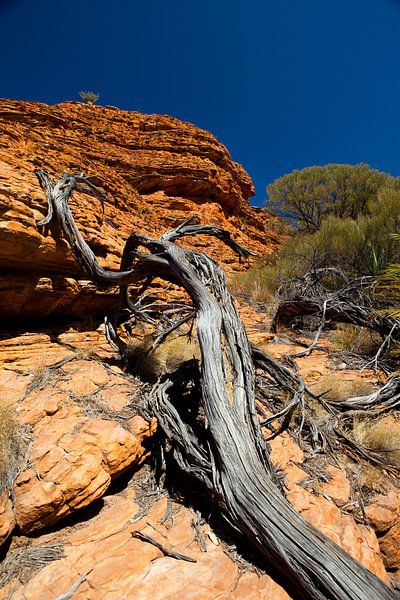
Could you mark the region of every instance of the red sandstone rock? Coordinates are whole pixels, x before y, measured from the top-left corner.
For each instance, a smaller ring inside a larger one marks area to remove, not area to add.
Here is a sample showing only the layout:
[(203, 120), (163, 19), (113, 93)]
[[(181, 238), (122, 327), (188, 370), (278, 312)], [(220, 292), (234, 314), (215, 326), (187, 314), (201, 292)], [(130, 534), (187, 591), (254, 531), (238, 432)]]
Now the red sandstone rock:
[(398, 516), (397, 514), (388, 508), (375, 503), (365, 507), (365, 511), (369, 522), (373, 528), (377, 531), (381, 533), (387, 531), (395, 523)]
[[(271, 449), (271, 459), (275, 466), (286, 475), (285, 480), (288, 489), (287, 498), (298, 512), (309, 522), (339, 545), (371, 571), (386, 581), (389, 581), (380, 552), (379, 544), (374, 531), (370, 528), (357, 524), (351, 516), (342, 513), (333, 501), (334, 500), (340, 504), (348, 500), (350, 487), (349, 483), (345, 477), (345, 470), (328, 467), (330, 474), (334, 477), (330, 483), (321, 485), (321, 495), (315, 495), (309, 490), (302, 487), (301, 483), (309, 476), (297, 463), (301, 463), (303, 459), (303, 452), (288, 434), (283, 434), (269, 442)], [(332, 485), (335, 480), (341, 487), (336, 490)], [(326, 490), (330, 491), (331, 495), (326, 494)]]
[[(58, 595), (66, 593), (82, 574), (88, 574), (73, 596), (78, 600), (119, 600), (123, 598), (136, 598), (140, 600), (174, 600), (178, 597), (187, 600), (213, 600), (217, 598), (229, 600), (291, 600), (285, 591), (266, 575), (259, 576), (242, 568), (234, 562), (232, 554), (225, 553), (222, 545), (213, 543), (208, 535), (209, 527), (205, 525), (201, 526), (207, 551), (203, 553), (195, 540), (192, 524), (195, 515), (192, 511), (177, 504), (173, 505), (173, 520), (165, 525), (159, 523), (166, 511), (166, 499), (162, 498), (155, 503), (144, 518), (134, 523), (129, 523), (139, 511), (133, 491), (129, 489), (113, 497), (106, 498), (104, 507), (98, 515), (88, 520), (83, 527), (72, 527), (64, 537), (64, 557), (51, 563), (35, 574), (23, 586), (14, 580), (13, 599), (18, 600), (53, 600)], [(133, 537), (131, 532), (137, 530), (142, 531), (168, 548), (191, 557), (198, 562), (190, 563), (163, 556), (162, 552), (152, 545)], [(61, 534), (55, 533), (48, 537), (48, 542), (55, 543)], [(7, 588), (0, 589), (0, 598), (4, 598)]]
[[(40, 529), (59, 520), (74, 511), (103, 496), (111, 481), (129, 468), (140, 465), (148, 453), (140, 442), (154, 433), (156, 422), (147, 424), (141, 416), (131, 418), (132, 430), (127, 417), (124, 428), (119, 416), (135, 392), (135, 385), (115, 366), (107, 370), (101, 363), (81, 358), (88, 350), (77, 345), (77, 355), (71, 347), (64, 348), (43, 333), (0, 341), (0, 355), (6, 358), (7, 369), (0, 372), (0, 387), (4, 401), (16, 405), (16, 416), (22, 424), (30, 428), (32, 435), (32, 446), (28, 457), (29, 467), (22, 471), (16, 481), (14, 496), (15, 519), (21, 531), (26, 532)], [(15, 521), (9, 506), (1, 498), (0, 513), (4, 515), (4, 525), (0, 524), (0, 540), (8, 535), (7, 527), (12, 530)], [(69, 333), (69, 342), (97, 341), (99, 336)], [(49, 370), (48, 366), (61, 358), (73, 359), (58, 368)], [(24, 392), (36, 381), (36, 388), (24, 397)], [(115, 421), (110, 419), (115, 410)]]
[(322, 496), (317, 496), (297, 485), (291, 486), (287, 497), (297, 511), (307, 520), (335, 542), (360, 562), (368, 569), (386, 581), (389, 581), (380, 552), (379, 543), (373, 530), (365, 526), (357, 524), (352, 517), (341, 513), (339, 508)]
[(75, 510), (82, 507), (103, 496), (113, 476), (117, 476), (132, 464), (139, 464), (144, 451), (138, 439), (119, 425), (108, 420), (96, 419), (86, 421), (77, 432), (74, 418), (68, 433), (58, 432), (56, 427), (36, 438), (33, 444), (30, 459), (35, 468), (23, 471), (16, 481), (15, 500), (16, 520), (21, 531), (26, 532), (42, 528), (46, 525), (53, 523)]
[(347, 479), (345, 469), (336, 467), (329, 465), (326, 470), (332, 479), (327, 483), (322, 484), (321, 487), (325, 497), (331, 498), (338, 506), (342, 506), (349, 501), (351, 489), (350, 483)]
[(380, 540), (380, 547), (385, 559), (385, 563), (389, 569), (400, 570), (400, 518)]
[[(0, 266), (8, 271), (0, 277), (0, 316), (46, 317), (50, 314), (81, 316), (106, 313), (117, 306), (118, 301), (111, 291), (99, 292), (86, 280), (65, 241), (38, 229), (36, 224), (46, 213), (45, 198), (34, 173), (35, 168), (45, 168), (55, 179), (65, 172), (96, 174), (96, 183), (106, 194), (104, 216), (99, 202), (78, 192), (71, 203), (78, 225), (102, 264), (110, 269), (118, 269), (124, 241), (133, 230), (155, 236), (167, 229), (173, 227), (193, 213), (199, 216), (202, 222), (223, 227), (231, 231), (239, 242), (262, 255), (272, 252), (280, 238), (269, 228), (273, 219), (261, 209), (250, 208), (248, 202), (253, 192), (252, 182), (243, 168), (232, 160), (227, 150), (213, 135), (190, 124), (168, 116), (148, 115), (105, 107), (92, 107), (72, 102), (49, 106), (40, 103), (2, 100), (0, 104), (0, 125), (2, 136), (0, 148)], [(228, 250), (221, 255), (221, 243), (213, 239), (206, 238), (188, 241), (219, 259), (228, 270), (242, 269), (236, 256)]]
[(14, 528), (15, 524), (15, 518), (11, 501), (8, 495), (5, 491), (0, 494), (0, 546), (6, 541), (12, 532)]
[[(17, 522), (23, 532), (37, 531), (105, 495), (111, 480), (125, 470), (139, 464), (147, 454), (141, 443), (154, 433), (157, 422), (148, 423), (138, 415), (126, 419), (126, 430), (121, 424), (94, 414), (101, 406), (120, 414), (136, 390), (134, 380), (128, 380), (117, 366), (107, 367), (91, 358), (94, 348), (105, 356), (111, 356), (102, 332), (78, 332), (70, 329), (64, 333), (38, 334), (0, 341), (0, 356), (6, 357), (5, 368), (0, 374), (0, 384), (3, 394), (18, 407), (18, 418), (31, 429), (33, 439), (29, 466), (19, 476), (15, 490), (15, 506)], [(139, 510), (127, 491), (122, 496), (106, 497), (106, 509), (85, 526), (70, 531), (66, 544), (66, 557), (48, 565), (23, 586), (17, 585), (15, 598), (52, 598), (68, 589), (81, 574), (93, 569), (74, 596), (79, 599), (134, 597), (154, 600), (154, 588), (164, 590), (167, 598), (190, 596), (194, 588), (199, 598), (288, 600), (286, 593), (264, 574), (261, 578), (252, 573), (239, 574), (237, 567), (207, 535), (207, 555), (199, 551), (191, 524), (192, 513), (182, 508), (171, 530), (158, 526), (165, 512), (165, 499), (156, 504), (151, 511), (135, 524), (127, 523)], [(348, 496), (348, 484), (343, 470), (331, 467), (332, 483), (322, 485), (318, 496), (301, 486), (308, 474), (302, 469), (303, 452), (288, 434), (283, 434), (270, 442), (272, 460), (285, 476), (289, 500), (303, 516), (384, 580), (388, 580), (375, 533), (367, 527), (357, 524), (351, 516), (343, 514), (333, 501), (342, 504)], [(154, 547), (131, 537), (130, 530), (138, 528), (175, 549), (198, 559), (197, 565), (167, 559)], [(47, 366), (60, 357), (75, 359), (59, 367), (22, 401), (23, 392), (31, 382), (42, 354)], [(389, 565), (397, 565), (395, 549), (396, 528), (384, 539)], [(396, 510), (395, 492), (379, 499), (381, 505)], [(13, 515), (9, 513), (5, 526), (6, 536), (13, 525)], [(45, 534), (37, 539), (42, 544), (52, 541)], [(0, 599), (9, 591), (7, 587), (0, 591)], [(99, 404), (90, 405), (91, 398)], [(64, 535), (61, 522), (60, 534)]]

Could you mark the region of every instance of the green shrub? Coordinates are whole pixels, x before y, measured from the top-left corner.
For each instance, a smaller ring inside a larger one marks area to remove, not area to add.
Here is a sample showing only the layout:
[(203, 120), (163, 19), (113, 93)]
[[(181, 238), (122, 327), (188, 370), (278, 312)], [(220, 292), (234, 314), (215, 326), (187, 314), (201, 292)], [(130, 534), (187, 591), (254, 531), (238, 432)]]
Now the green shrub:
[(301, 170), (297, 170), (276, 180), (267, 187), (269, 206), (277, 206), (284, 211), (299, 224), (301, 228), (309, 233), (313, 233), (319, 229), (324, 218), (330, 215), (335, 217), (356, 219), (358, 215), (366, 214), (368, 203), (376, 202), (378, 193), (381, 188), (394, 185), (395, 179), (389, 175), (372, 168), (363, 162), (357, 165), (333, 164), (308, 167)]
[[(302, 202), (303, 217), (298, 211), (297, 218), (301, 227), (282, 244), (274, 258), (266, 257), (264, 265), (253, 266), (247, 272), (235, 275), (231, 282), (232, 291), (258, 302), (269, 303), (280, 287), (317, 268), (336, 267), (350, 277), (369, 275), (376, 276), (397, 260), (400, 253), (400, 180), (373, 169), (367, 165), (329, 165), (296, 171), (276, 181), (268, 188), (271, 202), (290, 209), (291, 203)], [(399, 305), (400, 265), (394, 263), (380, 284), (383, 292), (390, 290)], [(327, 279), (327, 288), (337, 289), (338, 282), (336, 278)]]

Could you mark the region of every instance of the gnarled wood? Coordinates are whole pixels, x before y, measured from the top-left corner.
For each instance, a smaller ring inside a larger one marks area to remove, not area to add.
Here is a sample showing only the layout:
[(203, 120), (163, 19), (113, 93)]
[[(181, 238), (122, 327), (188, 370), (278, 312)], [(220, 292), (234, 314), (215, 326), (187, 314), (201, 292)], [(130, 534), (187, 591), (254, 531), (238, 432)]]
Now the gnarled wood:
[[(382, 311), (378, 311), (365, 289), (374, 284), (373, 277), (363, 277), (351, 280), (344, 275), (339, 269), (326, 267), (322, 269), (317, 269), (303, 276), (290, 281), (279, 289), (279, 303), (271, 325), (271, 331), (276, 332), (279, 326), (289, 326), (296, 317), (314, 316), (326, 321), (352, 324), (376, 331), (384, 338), (390, 337), (396, 340), (400, 340), (400, 320), (387, 315)], [(342, 286), (333, 291), (323, 284), (326, 276), (336, 279)]]
[[(53, 188), (47, 175), (41, 172), (39, 181), (46, 183), (46, 192), (54, 211), (52, 219), (57, 219), (79, 262), (95, 282), (117, 282), (123, 286), (156, 276), (181, 285), (191, 297), (196, 320), (196, 331), (201, 352), (200, 372), (193, 363), (156, 385), (150, 399), (150, 405), (172, 445), (174, 456), (180, 468), (189, 476), (198, 480), (211, 492), (218, 505), (221, 515), (235, 532), (239, 533), (264, 561), (267, 569), (272, 569), (292, 597), (301, 600), (394, 600), (397, 596), (395, 592), (302, 518), (281, 494), (262, 434), (255, 407), (255, 374), (252, 355), (256, 354), (249, 344), (245, 330), (226, 285), (225, 275), (216, 263), (205, 254), (187, 251), (173, 243), (174, 239), (188, 235), (202, 234), (215, 235), (236, 251), (244, 252), (226, 233), (219, 229), (186, 224), (156, 240), (151, 240), (145, 236), (131, 236), (125, 249), (120, 273), (111, 273), (101, 269), (76, 227), (66, 202), (77, 180), (68, 174)], [(193, 379), (200, 395), (205, 415), (204, 423), (195, 420), (174, 401), (174, 392), (188, 390)], [(297, 378), (282, 367), (282, 379), (298, 393)], [(268, 369), (268, 357), (258, 354), (258, 364)], [(127, 317), (131, 314), (128, 301), (122, 307)], [(115, 325), (112, 333), (118, 343), (118, 333)], [(124, 288), (124, 300), (129, 300)]]
[[(362, 327), (377, 331), (384, 337), (390, 335), (395, 339), (400, 339), (400, 320), (384, 315), (378, 315), (376, 310), (371, 307), (367, 307), (353, 303), (340, 301), (333, 299), (332, 302), (326, 302), (325, 321), (353, 324)], [(279, 326), (289, 326), (297, 316), (316, 316), (320, 318), (323, 311), (323, 305), (326, 300), (324, 297), (320, 300), (303, 296), (299, 296), (288, 300), (282, 300), (279, 304), (274, 317), (271, 327), (271, 332), (276, 332)]]

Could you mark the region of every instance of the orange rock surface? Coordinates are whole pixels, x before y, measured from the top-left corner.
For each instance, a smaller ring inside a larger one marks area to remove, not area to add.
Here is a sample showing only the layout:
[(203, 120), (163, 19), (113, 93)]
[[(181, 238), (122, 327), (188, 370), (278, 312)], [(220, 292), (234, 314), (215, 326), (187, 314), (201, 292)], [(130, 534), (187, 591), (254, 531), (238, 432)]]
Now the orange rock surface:
[(0, 546), (6, 541), (12, 532), (14, 528), (15, 524), (15, 519), (12, 502), (4, 490), (0, 495)]
[[(209, 537), (210, 528), (206, 525), (200, 526), (203, 543), (202, 550), (195, 538), (195, 532), (192, 523), (196, 516), (194, 512), (178, 504), (172, 504), (173, 518), (161, 524), (167, 505), (166, 498), (157, 499), (144, 518), (134, 521), (140, 508), (133, 490), (128, 488), (124, 492), (105, 499), (105, 505), (98, 515), (88, 519), (81, 528), (72, 528), (63, 539), (64, 558), (52, 562), (33, 575), (22, 585), (14, 580), (0, 591), (0, 598), (5, 598), (9, 590), (13, 589), (13, 600), (52, 600), (59, 595), (66, 594), (82, 576), (86, 576), (72, 597), (77, 600), (119, 600), (123, 598), (136, 598), (142, 600), (174, 600), (179, 597), (185, 600), (213, 600), (217, 598), (233, 600), (290, 600), (289, 596), (270, 577), (243, 569), (243, 565), (235, 562), (234, 556), (215, 535)], [(187, 562), (168, 557), (153, 545), (132, 536), (134, 531), (140, 531), (161, 543), (164, 547), (187, 556), (197, 562)], [(57, 533), (45, 536), (41, 543), (54, 544), (61, 538)]]
[(369, 506), (366, 507), (366, 513), (369, 521), (380, 535), (379, 539), (380, 547), (386, 567), (393, 573), (395, 578), (400, 584), (400, 495), (397, 489), (393, 488), (385, 495), (377, 495)]
[[(117, 300), (110, 290), (98, 292), (81, 271), (65, 241), (37, 228), (37, 223), (46, 213), (46, 201), (33, 170), (44, 168), (56, 179), (64, 172), (97, 176), (94, 181), (106, 196), (104, 214), (98, 200), (80, 193), (74, 194), (71, 206), (83, 235), (103, 265), (111, 269), (118, 269), (124, 241), (134, 230), (155, 237), (179, 223), (195, 213), (202, 222), (223, 227), (234, 233), (236, 240), (261, 255), (272, 252), (279, 242), (279, 236), (270, 229), (274, 219), (261, 209), (249, 207), (249, 199), (253, 192), (252, 182), (243, 168), (232, 160), (227, 150), (212, 134), (170, 116), (150, 115), (118, 110), (112, 107), (90, 106), (72, 102), (49, 106), (39, 103), (1, 100), (0, 109), (0, 316), (42, 317), (51, 314), (66, 315), (103, 314), (117, 305)], [(221, 253), (221, 243), (211, 238), (203, 238), (191, 243), (219, 259), (229, 271), (242, 268), (236, 256), (229, 250)]]
[[(76, 598), (120, 598), (122, 593), (144, 599), (174, 598), (177, 589), (181, 598), (192, 598), (193, 588), (200, 598), (288, 600), (289, 596), (268, 576), (241, 569), (215, 543), (215, 537), (206, 533), (207, 553), (202, 553), (194, 539), (195, 532), (191, 524), (194, 514), (181, 506), (170, 530), (159, 524), (165, 512), (165, 499), (158, 502), (139, 522), (128, 523), (140, 510), (129, 487), (119, 494), (107, 496), (111, 480), (127, 470), (133, 474), (146, 455), (144, 443), (155, 431), (156, 423), (147, 423), (140, 415), (130, 416), (126, 409), (131, 399), (138, 397), (134, 379), (128, 379), (119, 368), (99, 361), (100, 354), (107, 362), (112, 354), (102, 331), (78, 331), (60, 326), (51, 336), (44, 332), (0, 340), (0, 359), (7, 357), (0, 375), (0, 388), (7, 401), (16, 404), (19, 421), (30, 428), (32, 440), (28, 464), (18, 477), (14, 490), (14, 506), (6, 505), (2, 522), (3, 541), (11, 534), (16, 520), (20, 533), (36, 532), (35, 544), (52, 544), (62, 537), (65, 557), (51, 562), (25, 583), (14, 582), (17, 598), (52, 598), (70, 588), (81, 574), (88, 574), (75, 594)], [(309, 475), (302, 467), (304, 458), (302, 450), (286, 432), (270, 442), (272, 461), (285, 476), (287, 498), (304, 517), (382, 579), (390, 581), (384, 565), (394, 571), (397, 567), (396, 540), (398, 535), (396, 525), (399, 496), (394, 490), (387, 496), (378, 497), (366, 510), (379, 533), (378, 519), (387, 517), (384, 527), (385, 536), (379, 540), (371, 527), (357, 523), (351, 515), (343, 512), (340, 507), (349, 501), (350, 485), (344, 469), (332, 466), (326, 468), (332, 480), (320, 484), (317, 493), (303, 485)], [(130, 530), (139, 529), (167, 546), (196, 558), (197, 564), (186, 563), (165, 557), (152, 545), (131, 537)], [(95, 518), (82, 517), (83, 524), (63, 529), (63, 518), (87, 507), (100, 498), (105, 499), (105, 506)], [(304, 373), (317, 370), (313, 355), (301, 360)], [(251, 340), (262, 340), (260, 329), (255, 325), (253, 330), (249, 327)], [(58, 521), (60, 530), (53, 534), (39, 533)], [(24, 397), (25, 393), (40, 371), (39, 386)], [(61, 359), (69, 361), (46, 373), (47, 368)], [(245, 320), (251, 317), (251, 311), (244, 306), (242, 310)], [(390, 517), (379, 513), (380, 507), (390, 511)], [(154, 595), (156, 587), (166, 594)], [(324, 373), (327, 367), (323, 362), (319, 370)], [(6, 556), (12, 556), (13, 542)], [(382, 558), (379, 541), (384, 554)]]
[[(0, 343), (7, 357), (0, 375), (0, 387), (3, 402), (15, 406), (18, 421), (29, 428), (32, 441), (26, 467), (17, 477), (13, 493), (14, 513), (4, 497), (0, 497), (0, 538), (4, 539), (11, 533), (15, 520), (21, 532), (30, 532), (47, 526), (102, 497), (113, 479), (142, 462), (148, 454), (141, 442), (154, 433), (156, 423), (148, 423), (141, 417), (126, 411), (126, 406), (135, 394), (135, 387), (116, 366), (108, 368), (92, 359), (81, 359), (82, 347), (70, 345), (69, 349), (53, 342), (45, 334), (29, 335), (29, 359), (27, 361), (24, 344), (20, 353), (9, 352), (11, 339)], [(51, 364), (63, 359), (67, 361), (58, 368), (48, 369)], [(62, 334), (72, 343), (80, 335)], [(18, 336), (11, 347), (15, 348), (21, 340)], [(84, 344), (87, 334), (81, 334), (80, 339)]]

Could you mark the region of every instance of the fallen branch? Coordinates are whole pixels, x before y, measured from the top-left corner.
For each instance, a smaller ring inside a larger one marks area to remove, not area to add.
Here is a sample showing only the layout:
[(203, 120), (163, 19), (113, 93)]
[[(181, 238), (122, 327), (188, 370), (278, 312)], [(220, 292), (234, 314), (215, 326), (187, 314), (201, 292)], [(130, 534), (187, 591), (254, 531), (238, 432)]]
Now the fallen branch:
[[(339, 270), (326, 268), (313, 271), (286, 283), (279, 291), (279, 302), (271, 326), (271, 331), (276, 332), (280, 326), (289, 326), (298, 317), (311, 316), (319, 318), (322, 314), (322, 322), (326, 321), (351, 324), (376, 331), (384, 338), (388, 337), (400, 341), (400, 320), (376, 309), (371, 298), (373, 283), (372, 277), (366, 277), (350, 280)], [(343, 286), (334, 291), (323, 284), (323, 277), (328, 274), (336, 277)]]
[(337, 401), (331, 401), (329, 405), (339, 408), (343, 411), (359, 411), (368, 412), (368, 414), (380, 414), (384, 412), (391, 411), (400, 407), (400, 377), (392, 377), (382, 388), (370, 394), (363, 396), (359, 396)]
[(139, 531), (131, 531), (132, 536), (143, 541), (151, 544), (159, 549), (164, 555), (178, 560), (182, 560), (188, 562), (196, 563), (197, 561), (191, 557), (167, 548), (150, 536)]
[(378, 362), (381, 355), (385, 350), (389, 350), (393, 335), (396, 329), (400, 325), (397, 323), (395, 323), (389, 333), (385, 338), (375, 355), (373, 359), (365, 364), (361, 370), (366, 369), (369, 365), (374, 364), (374, 373), (377, 374), (378, 372)]
[(87, 577), (91, 572), (94, 569), (91, 569), (83, 575), (79, 577), (79, 578), (71, 587), (67, 592), (63, 594), (56, 597), (55, 600), (69, 600), (72, 598), (79, 587), (87, 578)]
[[(325, 312), (326, 321), (351, 324), (377, 331), (383, 338), (391, 334), (395, 340), (400, 340), (400, 320), (389, 316), (379, 315), (374, 307), (369, 307), (338, 299), (330, 300)], [(319, 317), (323, 309), (323, 305), (326, 298), (317, 299), (303, 296), (299, 296), (289, 299), (283, 299), (279, 304), (273, 319), (271, 326), (271, 331), (276, 333), (279, 327), (285, 326), (289, 327), (295, 318), (307, 316)]]

